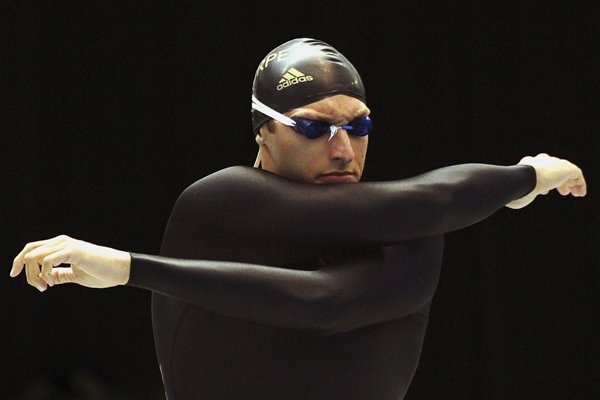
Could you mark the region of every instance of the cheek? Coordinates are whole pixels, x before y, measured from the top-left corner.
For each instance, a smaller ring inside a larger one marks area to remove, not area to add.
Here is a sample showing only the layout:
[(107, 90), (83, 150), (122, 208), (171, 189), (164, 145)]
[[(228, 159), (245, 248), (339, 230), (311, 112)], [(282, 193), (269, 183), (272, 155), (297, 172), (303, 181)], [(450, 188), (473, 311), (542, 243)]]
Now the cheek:
[(307, 172), (315, 163), (315, 157), (319, 153), (318, 149), (314, 148), (315, 143), (310, 142), (301, 138), (292, 136), (287, 138), (287, 140), (282, 140), (277, 143), (276, 156), (276, 162), (280, 167), (285, 169), (287, 174), (293, 173), (298, 174)]
[(366, 156), (368, 145), (368, 137), (364, 137), (366, 138), (357, 139), (353, 149), (355, 154), (355, 159), (361, 163), (361, 164), (364, 163)]
[(274, 140), (270, 144), (270, 148), (274, 154), (275, 158), (282, 160), (289, 160), (294, 154), (297, 146), (296, 141), (294, 136), (287, 132), (283, 131), (284, 132), (277, 132), (275, 137), (273, 137)]
[(303, 143), (298, 138), (294, 138), (294, 139), (286, 141), (281, 144), (281, 149), (284, 154), (288, 160), (295, 160), (296, 162), (300, 161), (304, 159), (308, 156), (309, 152), (308, 150), (310, 146)]
[(296, 160), (297, 164), (302, 166), (303, 170), (308, 171), (315, 168), (319, 168), (319, 165), (327, 160), (326, 151), (321, 148), (323, 146), (318, 146), (318, 143), (312, 142), (304, 143), (304, 144), (293, 149), (293, 153), (292, 157)]

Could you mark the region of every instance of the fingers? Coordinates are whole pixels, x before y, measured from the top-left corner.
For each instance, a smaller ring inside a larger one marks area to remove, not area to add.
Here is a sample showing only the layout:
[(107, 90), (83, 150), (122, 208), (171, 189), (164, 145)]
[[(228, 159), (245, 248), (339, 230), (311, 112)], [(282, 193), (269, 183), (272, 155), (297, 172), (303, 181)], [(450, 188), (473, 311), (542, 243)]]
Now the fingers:
[(42, 292), (46, 290), (48, 285), (40, 276), (40, 269), (38, 264), (34, 261), (30, 261), (25, 263), (25, 270), (27, 281), (30, 285), (36, 288)]
[(565, 162), (568, 166), (569, 170), (569, 175), (564, 178), (564, 182), (561, 182), (556, 188), (561, 195), (566, 196), (570, 194), (575, 197), (584, 197), (587, 193), (587, 187), (585, 179), (582, 172), (580, 168), (573, 164), (565, 160)]
[(587, 184), (584, 182), (583, 184), (579, 185), (576, 186), (573, 191), (574, 196), (579, 197), (585, 197), (587, 194)]
[(15, 277), (19, 275), (22, 271), (24, 266), (24, 256), (33, 250), (48, 243), (56, 240), (58, 238), (54, 238), (35, 242), (28, 243), (18, 255), (14, 258), (12, 268), (10, 272), (10, 277)]
[(49, 255), (60, 251), (64, 248), (60, 245), (46, 245), (38, 248), (25, 255), (25, 259), (27, 264), (34, 264), (39, 266), (40, 270), (39, 277), (45, 281), (48, 285), (52, 286), (51, 276), (51, 272), (53, 265), (48, 262)]
[(44, 277), (44, 275), (50, 276), (48, 268), (42, 268), (43, 260), (44, 257), (51, 252), (59, 250), (59, 247), (52, 241), (50, 241), (45, 244), (35, 248), (23, 255), (23, 261), (25, 265), (25, 270), (28, 283), (41, 291), (45, 291), (49, 283)]
[(51, 239), (34, 242), (27, 244), (21, 252), (15, 257), (10, 274), (11, 277), (16, 277), (25, 269), (26, 278), (28, 283), (43, 292), (47, 289), (48, 285), (52, 286), (55, 282), (54, 276), (52, 272), (53, 267), (70, 261), (71, 256), (71, 252), (65, 250), (65, 245), (67, 241), (68, 237), (62, 235)]
[[(41, 278), (45, 280), (51, 287), (56, 283), (65, 283), (65, 277), (57, 273), (54, 273), (54, 267), (63, 264), (70, 264), (71, 262), (72, 250), (56, 247), (43, 256), (41, 267)], [(64, 270), (68, 270), (72, 273), (72, 268), (62, 268), (60, 272), (64, 272)], [(62, 278), (62, 280), (56, 281), (57, 274), (59, 279)], [(71, 282), (72, 278), (68, 281)]]
[(587, 185), (584, 177), (580, 169), (579, 172), (579, 176), (571, 182), (573, 183), (573, 184), (571, 193), (575, 196), (578, 197), (582, 197), (586, 196), (587, 192)]
[(22, 271), (24, 266), (23, 262), (22, 262), (16, 258), (15, 257), (10, 273), (10, 277), (15, 277), (19, 275)]
[(584, 197), (587, 193), (587, 186), (582, 176), (580, 179), (570, 180), (566, 181), (562, 186), (557, 187), (557, 190), (561, 195), (566, 196), (570, 194), (575, 197)]

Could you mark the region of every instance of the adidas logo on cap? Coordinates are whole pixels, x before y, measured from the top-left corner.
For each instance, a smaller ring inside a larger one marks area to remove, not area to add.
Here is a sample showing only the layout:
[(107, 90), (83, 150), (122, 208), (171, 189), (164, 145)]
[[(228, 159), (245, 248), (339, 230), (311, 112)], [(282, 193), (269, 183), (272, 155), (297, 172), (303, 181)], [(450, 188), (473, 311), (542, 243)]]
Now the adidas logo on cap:
[(277, 86), (277, 90), (280, 91), (285, 88), (296, 84), (314, 80), (311, 75), (306, 75), (294, 68), (290, 68), (283, 76), (279, 82)]

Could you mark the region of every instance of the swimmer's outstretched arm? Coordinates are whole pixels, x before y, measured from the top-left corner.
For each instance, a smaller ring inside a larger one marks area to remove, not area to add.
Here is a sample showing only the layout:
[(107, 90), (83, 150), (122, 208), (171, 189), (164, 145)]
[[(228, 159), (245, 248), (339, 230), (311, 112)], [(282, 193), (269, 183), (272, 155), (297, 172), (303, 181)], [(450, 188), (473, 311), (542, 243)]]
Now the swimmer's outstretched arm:
[[(210, 308), (218, 306), (225, 315), (245, 300), (228, 303), (237, 288), (250, 288), (241, 293), (252, 293), (253, 304), (247, 304), (246, 308), (262, 304), (277, 304), (278, 296), (295, 304), (298, 312), (314, 303), (301, 303), (314, 298), (327, 301), (343, 299), (347, 294), (335, 291), (341, 287), (339, 277), (352, 279), (352, 268), (346, 269), (342, 266), (332, 266), (333, 271), (297, 271), (264, 267), (259, 265), (190, 260), (183, 262), (166, 258), (153, 258), (144, 261), (144, 256), (133, 255), (140, 261), (139, 272), (146, 281), (158, 286), (146, 288), (184, 298), (200, 295), (198, 300)], [(90, 244), (66, 237), (52, 239), (28, 244), (15, 259), (10, 276), (17, 276), (25, 266), (29, 283), (45, 291), (46, 284), (73, 282), (92, 287), (108, 287), (126, 283), (130, 280), (131, 261), (129, 253)], [(427, 193), (435, 188), (433, 196), (446, 198), (440, 203), (453, 206), (456, 201), (466, 201), (464, 191), (475, 197), (463, 211), (464, 205), (456, 206), (468, 221), (437, 214), (437, 216), (449, 218), (452, 223), (446, 222), (445, 228), (459, 229), (464, 224), (474, 223), (482, 217), (482, 212), (491, 212), (511, 199), (523, 195), (535, 185), (530, 171), (525, 166), (517, 169), (485, 166), (459, 167), (445, 169), (400, 183), (409, 192), (418, 194), (417, 199), (422, 202)], [(537, 183), (533, 192), (544, 193), (550, 189), (560, 187), (563, 194), (570, 192), (577, 196), (585, 194), (585, 183), (578, 168), (569, 163), (540, 156), (524, 162), (543, 161), (543, 168), (536, 167)], [(425, 201), (424, 208), (410, 208), (416, 206), (409, 199), (397, 204), (398, 213), (414, 212), (424, 214), (436, 208)], [(177, 284), (183, 277), (199, 279), (195, 283), (205, 282), (205, 287), (210, 288), (203, 296), (199, 286)], [(339, 196), (339, 192), (360, 185), (340, 185), (321, 189), (330, 195)], [(285, 257), (269, 247), (268, 241), (264, 246), (267, 259), (284, 261)], [(497, 193), (491, 196), (487, 190), (499, 186), (511, 193), (502, 195), (501, 201), (496, 199)], [(354, 267), (357, 274), (364, 272), (365, 264), (357, 263)], [(242, 182), (248, 177), (242, 173), (233, 175)], [(269, 180), (275, 178), (251, 171), (256, 176)], [(337, 207), (346, 206), (342, 197), (337, 197)], [(309, 240), (299, 244), (301, 250), (307, 250)], [(448, 185), (447, 180), (457, 181), (456, 174), (465, 175), (458, 179), (458, 183)], [(440, 224), (435, 224), (428, 233), (434, 235)], [(71, 268), (53, 268), (63, 263), (71, 264)], [(421, 221), (428, 223), (429, 215), (422, 215)], [(273, 320), (273, 314), (278, 310), (270, 310), (269, 321)], [(312, 193), (313, 207), (320, 204), (314, 203), (316, 191)], [(327, 214), (323, 214), (325, 225), (329, 222)], [(336, 247), (336, 237), (328, 245)], [(236, 202), (235, 198), (227, 198), (223, 201)], [(340, 232), (350, 239), (353, 234)], [(361, 232), (355, 228), (355, 235), (362, 236)], [(315, 188), (310, 185), (296, 185), (308, 188)], [(328, 298), (332, 291), (337, 297)], [(491, 211), (488, 203), (495, 203)], [(376, 237), (374, 242), (380, 242), (382, 238)], [(386, 274), (376, 274), (381, 277), (388, 278)], [(180, 275), (173, 282), (172, 275)], [(335, 210), (329, 209), (334, 215), (338, 215)], [(367, 196), (366, 200), (377, 201)], [(483, 204), (486, 211), (479, 209)], [(480, 196), (491, 198), (481, 200)], [(327, 231), (328, 226), (324, 225), (323, 230)], [(370, 227), (360, 226), (368, 231)], [(360, 207), (350, 210), (356, 212)], [(375, 208), (377, 212), (386, 211)], [(260, 314), (260, 307), (255, 311)], [(369, 201), (363, 206), (368, 207)]]
[[(525, 206), (537, 196), (556, 188), (563, 194), (584, 195), (586, 188), (581, 170), (570, 162), (543, 155), (522, 160), (522, 165), (504, 167), (481, 164), (459, 165), (440, 169), (402, 181), (330, 185), (326, 186), (294, 183), (273, 174), (246, 167), (229, 168), (202, 179), (191, 186), (180, 196), (173, 210), (165, 234), (167, 245), (163, 247), (161, 254), (188, 258), (223, 259), (222, 247), (224, 242), (235, 243), (244, 258), (226, 258), (232, 261), (254, 262), (265, 265), (285, 265), (321, 257), (334, 251), (368, 245), (381, 246), (396, 244), (408, 239), (438, 235), (469, 226), (489, 216), (505, 205), (515, 208)], [(168, 240), (170, 235), (180, 238), (193, 238), (202, 249), (199, 255), (177, 247), (176, 240)]]
[[(51, 285), (75, 283), (90, 287), (103, 288), (125, 283), (157, 292), (197, 305), (219, 314), (251, 322), (299, 330), (323, 335), (353, 330), (381, 322), (396, 320), (425, 308), (433, 295), (437, 284), (442, 256), (443, 240), (442, 236), (408, 241), (402, 244), (353, 255), (328, 262), (316, 271), (305, 271), (234, 262), (182, 259), (129, 253), (80, 241), (63, 235), (52, 239), (29, 244), (24, 251), (29, 253), (25, 256), (27, 280), (41, 291), (46, 291), (46, 281)], [(49, 266), (61, 261), (72, 266), (53, 268)], [(40, 270), (39, 257), (43, 258), (40, 276), (36, 275)], [(128, 277), (124, 272), (128, 270), (131, 262), (131, 272)]]

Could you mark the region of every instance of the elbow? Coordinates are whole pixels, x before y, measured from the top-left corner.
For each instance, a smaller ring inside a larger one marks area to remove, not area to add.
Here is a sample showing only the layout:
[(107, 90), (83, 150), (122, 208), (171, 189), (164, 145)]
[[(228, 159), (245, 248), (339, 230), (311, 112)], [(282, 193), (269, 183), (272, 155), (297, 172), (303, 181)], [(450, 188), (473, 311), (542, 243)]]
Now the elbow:
[(310, 335), (321, 336), (326, 336), (346, 331), (347, 329), (347, 302), (341, 287), (337, 282), (330, 280), (317, 287), (306, 296), (304, 300), (304, 312), (298, 317), (301, 322), (301, 329)]

